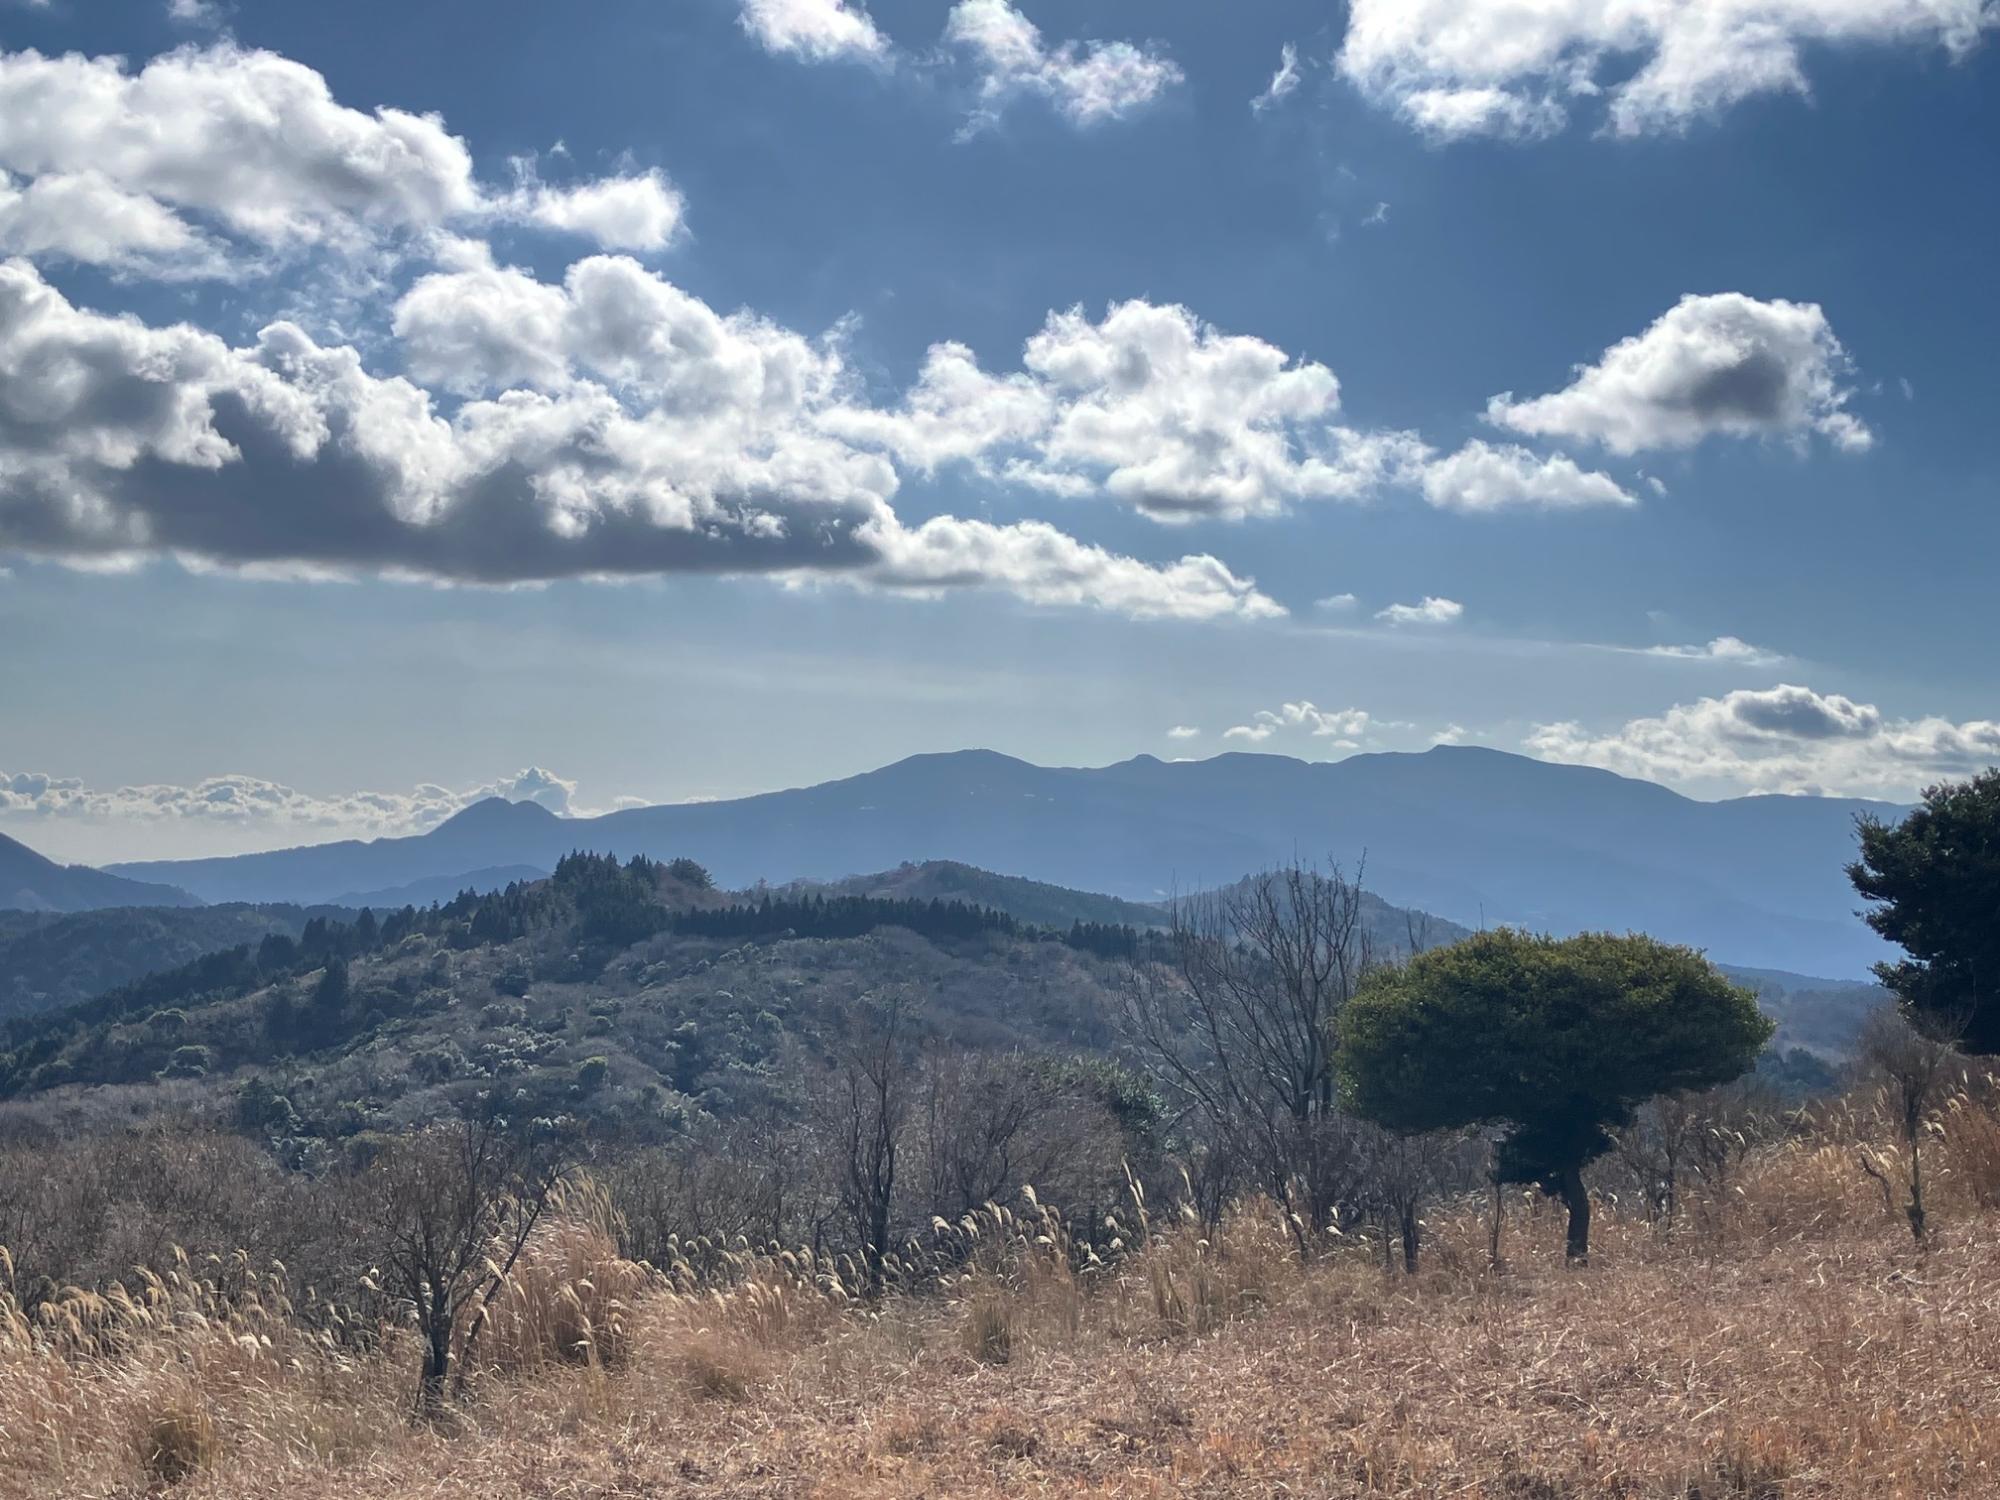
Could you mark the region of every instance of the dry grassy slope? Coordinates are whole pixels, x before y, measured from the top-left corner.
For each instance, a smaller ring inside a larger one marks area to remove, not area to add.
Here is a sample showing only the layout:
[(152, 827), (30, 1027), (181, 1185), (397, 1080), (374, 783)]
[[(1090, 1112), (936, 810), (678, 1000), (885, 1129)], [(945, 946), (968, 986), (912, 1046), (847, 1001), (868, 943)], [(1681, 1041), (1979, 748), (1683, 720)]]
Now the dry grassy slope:
[[(131, 1497), (147, 1492), (137, 1453), (162, 1431), (194, 1430), (198, 1468), (172, 1490), (193, 1500), (631, 1500), (699, 1496), (833, 1499), (1014, 1496), (1453, 1496), (1508, 1500), (1797, 1500), (1797, 1496), (1907, 1500), (2000, 1494), (2000, 1215), (1978, 1207), (1954, 1166), (1938, 1173), (1947, 1224), (1929, 1255), (1914, 1252), (1842, 1144), (1782, 1146), (1751, 1165), (1729, 1202), (1702, 1205), (1671, 1239), (1608, 1210), (1591, 1267), (1564, 1268), (1554, 1216), (1525, 1201), (1509, 1209), (1506, 1274), (1487, 1275), (1477, 1213), (1440, 1218), (1431, 1268), (1415, 1280), (1387, 1275), (1364, 1246), (1301, 1270), (1269, 1218), (1240, 1218), (1205, 1250), (1165, 1241), (1093, 1291), (1049, 1274), (843, 1313), (805, 1296), (689, 1298), (633, 1291), (618, 1368), (551, 1368), (486, 1383), (454, 1434), (410, 1430), (401, 1418), (409, 1359), (289, 1363), (283, 1336), (269, 1352), (190, 1325), (122, 1360), (78, 1362), (0, 1352), (1, 1496)], [(1217, 1327), (1188, 1333), (1161, 1318), (1172, 1295), (1195, 1307), (1206, 1284)], [(1011, 1342), (1005, 1362), (977, 1359), (972, 1333), (991, 1324), (996, 1305)], [(1984, 1171), (1995, 1164), (1991, 1117), (1979, 1126)], [(565, 1241), (566, 1274), (583, 1272), (575, 1234)]]

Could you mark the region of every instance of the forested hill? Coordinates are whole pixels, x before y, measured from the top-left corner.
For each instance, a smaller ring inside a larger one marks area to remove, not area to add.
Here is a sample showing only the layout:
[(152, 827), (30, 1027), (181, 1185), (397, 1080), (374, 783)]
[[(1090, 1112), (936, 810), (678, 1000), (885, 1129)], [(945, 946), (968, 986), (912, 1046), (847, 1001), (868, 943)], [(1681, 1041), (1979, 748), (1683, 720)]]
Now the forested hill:
[[(525, 890), (548, 877), (544, 871), (503, 867), (469, 874), (462, 884), (436, 882), (389, 892), (359, 893), (340, 902), (320, 906), (232, 903), (186, 908), (109, 908), (71, 915), (0, 911), (0, 1020), (71, 1005), (155, 972), (181, 967), (204, 955), (278, 934), (297, 939), (311, 917), (352, 924), (359, 912), (444, 907), (470, 925), (483, 903), (463, 899), (468, 889), (504, 908), (509, 885)], [(764, 893), (780, 904), (818, 896), (823, 902), (854, 895), (902, 905), (872, 907), (871, 925), (880, 925), (886, 914), (938, 902), (985, 907), (1027, 926), (1067, 930), (1078, 921), (1091, 928), (1147, 929), (1165, 920), (1159, 908), (948, 864), (913, 865), (824, 885), (801, 882)], [(729, 900), (755, 905), (761, 897), (754, 891)], [(477, 919), (482, 934), (490, 930), (493, 917)]]
[[(146, 975), (89, 999), (41, 1014), (13, 1016), (0, 1034), (9, 1051), (0, 1060), (0, 1089), (30, 1083), (29, 1072), (76, 1038), (139, 1015), (236, 999), (251, 991), (416, 949), (469, 954), (523, 943), (538, 968), (584, 982), (624, 951), (656, 937), (725, 944), (836, 941), (899, 928), (927, 941), (1017, 940), (1054, 943), (1107, 958), (1137, 957), (1158, 937), (1152, 929), (1075, 920), (1066, 928), (1044, 929), (1002, 911), (961, 902), (806, 891), (723, 893), (695, 862), (573, 854), (560, 860), (551, 878), (484, 894), (465, 892), (448, 903), (390, 911), (282, 908), (210, 908), (266, 930), (258, 937)], [(67, 1069), (62, 1081), (100, 1081)]]
[(974, 1048), (1047, 1049), (1100, 1056), (1110, 1050), (1122, 962), (1146, 939), (1134, 928), (1077, 924), (1052, 932), (964, 902), (800, 893), (729, 897), (689, 863), (567, 856), (550, 879), (428, 908), (307, 921), (296, 937), (275, 932), (46, 1015), (13, 1019), (0, 1028), (0, 1096), (63, 1095), (69, 1108), (111, 1108), (127, 1119), (161, 1108), (223, 1110), (255, 1133), (325, 1140), (374, 1127), (399, 1127), (451, 1108), (462, 1094), (503, 1088), (522, 1110), (589, 1115), (617, 1134), (644, 1138), (683, 1127), (692, 1113), (730, 1117), (762, 1100), (789, 1099), (844, 1006), (892, 987), (922, 998), (935, 1025)]

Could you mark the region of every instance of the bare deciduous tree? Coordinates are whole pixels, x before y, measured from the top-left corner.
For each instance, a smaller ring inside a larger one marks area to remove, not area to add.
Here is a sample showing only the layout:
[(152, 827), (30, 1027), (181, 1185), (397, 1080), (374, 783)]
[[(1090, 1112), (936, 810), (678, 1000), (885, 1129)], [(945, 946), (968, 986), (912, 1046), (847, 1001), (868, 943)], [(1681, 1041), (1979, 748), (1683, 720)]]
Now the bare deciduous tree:
[(1073, 1215), (1086, 1237), (1094, 1231), (1098, 1209), (1121, 1196), (1128, 1167), (1125, 1133), (1086, 1077), (1049, 1059), (1021, 1053), (983, 1054), (941, 1040), (925, 1048), (919, 1097), (912, 1124), (913, 1170), (906, 1175), (913, 1189), (913, 1221), (955, 1220), (987, 1203), (1005, 1203), (1032, 1187), (1041, 1205)]
[[(1954, 1030), (1934, 1016), (1917, 1025), (1895, 1009), (1886, 1007), (1872, 1015), (1859, 1040), (1858, 1060), (1864, 1073), (1878, 1081), (1886, 1113), (1900, 1135), (1907, 1157), (1903, 1176), (1908, 1199), (1902, 1209), (1916, 1243), (1921, 1247), (1928, 1242), (1922, 1156), (1922, 1140), (1962, 1058), (1953, 1042)], [(1863, 1169), (1882, 1183), (1886, 1199), (1890, 1196), (1889, 1166), (1864, 1148), (1859, 1159)]]
[(1383, 1225), (1385, 1261), (1393, 1262), (1398, 1246), (1404, 1273), (1414, 1275), (1419, 1268), (1423, 1208), (1441, 1192), (1466, 1185), (1484, 1175), (1477, 1163), (1485, 1155), (1474, 1138), (1462, 1131), (1399, 1133), (1357, 1121), (1354, 1126), (1360, 1149), (1359, 1182), (1367, 1206)]
[(1353, 1185), (1356, 1132), (1338, 1110), (1333, 1064), (1335, 1020), (1373, 961), (1361, 884), (1341, 872), (1296, 863), (1220, 891), (1174, 901), (1170, 924), (1171, 964), (1140, 967), (1130, 988), (1126, 1016), (1129, 1033), (1164, 1088), (1200, 1117), (1214, 1141), (1243, 1161), (1259, 1185), (1285, 1206), (1303, 1254)]
[(1736, 1168), (1765, 1136), (1776, 1101), (1766, 1086), (1752, 1075), (1709, 1090), (1673, 1091), (1641, 1104), (1631, 1125), (1614, 1133), (1614, 1154), (1640, 1195), (1648, 1221), (1670, 1232), (1682, 1215), (1684, 1190), (1692, 1184), (1702, 1189), (1702, 1202), (1713, 1203), (1724, 1195)]
[(1708, 1127), (1708, 1115), (1698, 1094), (1681, 1091), (1648, 1100), (1639, 1108), (1631, 1125), (1614, 1133), (1614, 1153), (1640, 1192), (1648, 1222), (1670, 1230), (1678, 1217), (1681, 1181), (1701, 1135)]
[(425, 1350), (417, 1393), (417, 1412), (434, 1417), (444, 1409), (447, 1385), (456, 1361), (460, 1387), (485, 1306), (509, 1274), (565, 1172), (566, 1160), (551, 1131), (516, 1127), (489, 1111), (453, 1123), (433, 1126), (393, 1143), (372, 1169), (382, 1235), (380, 1265), (389, 1291), (409, 1301)]
[(858, 1001), (846, 1014), (843, 1034), (832, 1050), (831, 1073), (822, 1097), (822, 1113), (836, 1147), (840, 1199), (856, 1232), (868, 1291), (878, 1293), (885, 1281), (885, 1257), (892, 1243), (892, 1220), (901, 1147), (917, 1091), (916, 999), (903, 989), (895, 989)]

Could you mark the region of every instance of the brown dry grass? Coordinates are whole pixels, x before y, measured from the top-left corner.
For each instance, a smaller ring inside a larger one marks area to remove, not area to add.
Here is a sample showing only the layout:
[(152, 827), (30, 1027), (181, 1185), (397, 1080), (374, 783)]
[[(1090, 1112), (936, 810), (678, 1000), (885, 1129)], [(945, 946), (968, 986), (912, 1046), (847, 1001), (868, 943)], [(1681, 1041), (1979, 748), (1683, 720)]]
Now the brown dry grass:
[[(939, 1292), (857, 1307), (778, 1263), (744, 1264), (750, 1279), (713, 1289), (617, 1262), (587, 1222), (550, 1231), (489, 1334), (492, 1361), (455, 1431), (412, 1429), (406, 1418), (413, 1357), (394, 1335), (381, 1354), (349, 1356), (258, 1300), (230, 1302), (196, 1273), (146, 1288), (127, 1313), (74, 1303), (38, 1328), (0, 1317), (0, 1495), (379, 1500), (637, 1500), (637, 1496), (847, 1497), (1414, 1495), (1543, 1500), (1988, 1496), (2000, 1494), (2000, 1224), (1991, 1204), (1992, 1118), (1970, 1105), (1945, 1119), (1936, 1177), (1938, 1235), (1921, 1254), (1854, 1159), (1861, 1131), (1851, 1119), (1752, 1157), (1724, 1201), (1697, 1203), (1670, 1235), (1605, 1206), (1590, 1267), (1565, 1267), (1555, 1213), (1525, 1198), (1509, 1208), (1504, 1274), (1488, 1273), (1479, 1215), (1440, 1215), (1421, 1276), (1391, 1277), (1366, 1245), (1301, 1267), (1274, 1215), (1251, 1207), (1208, 1243), (1184, 1229), (1116, 1265), (1076, 1275), (1029, 1221), (1013, 1256), (995, 1254)], [(145, 1454), (193, 1433), (171, 1474)]]

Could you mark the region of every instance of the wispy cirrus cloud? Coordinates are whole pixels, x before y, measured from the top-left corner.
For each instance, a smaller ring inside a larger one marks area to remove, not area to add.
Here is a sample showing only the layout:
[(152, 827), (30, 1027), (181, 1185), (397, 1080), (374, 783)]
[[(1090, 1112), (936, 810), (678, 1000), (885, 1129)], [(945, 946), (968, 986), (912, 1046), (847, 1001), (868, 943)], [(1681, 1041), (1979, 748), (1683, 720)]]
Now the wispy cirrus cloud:
[(1717, 636), (1703, 645), (1659, 645), (1643, 648), (1644, 654), (1672, 659), (1718, 663), (1750, 667), (1775, 665), (1787, 659), (1783, 654), (1752, 645), (1735, 636)]
[(1279, 105), (1296, 91), (1302, 80), (1299, 56), (1295, 43), (1287, 42), (1282, 44), (1279, 65), (1264, 90), (1251, 100), (1252, 113), (1260, 114)]

